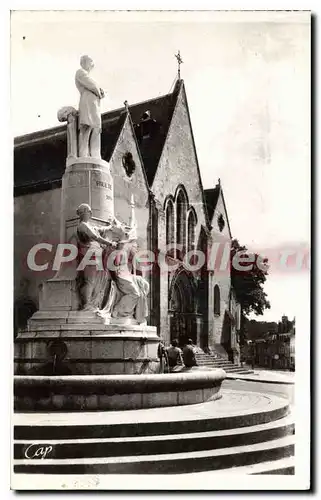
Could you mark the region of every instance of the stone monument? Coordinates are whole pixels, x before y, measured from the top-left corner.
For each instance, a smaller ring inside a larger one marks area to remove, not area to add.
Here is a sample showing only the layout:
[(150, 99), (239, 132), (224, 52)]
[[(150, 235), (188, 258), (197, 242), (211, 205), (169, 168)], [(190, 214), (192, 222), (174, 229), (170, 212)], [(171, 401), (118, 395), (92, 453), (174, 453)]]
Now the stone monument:
[[(55, 276), (41, 285), (39, 300), (39, 309), (28, 322), (28, 330), (18, 336), (16, 350), (19, 361), (16, 365), (17, 373), (41, 373), (51, 353), (50, 342), (59, 340), (64, 343), (65, 361), (70, 373), (81, 374), (136, 373), (140, 371), (154, 372), (158, 370), (157, 350), (159, 339), (154, 326), (147, 326), (146, 319), (148, 315), (147, 302), (149, 283), (141, 276), (136, 276), (133, 267), (133, 261), (137, 245), (135, 206), (133, 195), (129, 208), (129, 221), (126, 225), (114, 217), (113, 181), (108, 163), (100, 158), (100, 146), (101, 120), (99, 105), (104, 93), (89, 75), (93, 65), (92, 58), (83, 55), (80, 60), (81, 68), (76, 73), (75, 81), (80, 94), (79, 111), (70, 106), (59, 109), (58, 116), (59, 121), (67, 121), (67, 159), (62, 184), (60, 241), (75, 246), (77, 255), (73, 261), (62, 264)], [(92, 254), (99, 257), (103, 265), (100, 269), (86, 263)], [(108, 260), (111, 264), (112, 269), (108, 269)]]
[[(99, 105), (104, 93), (89, 75), (94, 63), (88, 56), (82, 56), (80, 69), (76, 72), (76, 85), (80, 93), (79, 111), (69, 106), (59, 109), (58, 120), (67, 122), (67, 160), (62, 182), (60, 239), (62, 244), (68, 243), (72, 259), (66, 258), (54, 277), (40, 285), (39, 310), (29, 319), (27, 331), (20, 331), (15, 341), (15, 411), (88, 411), (145, 408), (198, 403), (219, 398), (221, 384), (226, 374), (221, 370), (189, 370), (185, 373), (160, 374), (160, 361), (158, 357), (159, 338), (155, 326), (147, 326), (149, 283), (135, 272), (135, 253), (137, 249), (137, 227), (133, 194), (130, 202), (128, 224), (117, 220), (114, 214), (113, 180), (108, 163), (100, 157), (101, 119)], [(88, 262), (94, 256), (96, 265)]]

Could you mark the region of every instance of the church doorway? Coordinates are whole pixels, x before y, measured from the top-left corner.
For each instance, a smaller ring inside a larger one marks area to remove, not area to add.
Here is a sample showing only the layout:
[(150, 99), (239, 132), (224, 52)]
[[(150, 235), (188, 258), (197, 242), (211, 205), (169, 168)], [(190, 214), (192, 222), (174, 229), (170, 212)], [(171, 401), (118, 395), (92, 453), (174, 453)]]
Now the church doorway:
[(226, 310), (224, 316), (222, 331), (222, 336), (221, 343), (228, 355), (228, 359), (233, 362), (233, 353), (231, 343), (232, 328), (233, 322), (233, 318), (231, 314), (228, 310)]
[(196, 309), (195, 292), (195, 287), (193, 283), (193, 277), (184, 270), (182, 270), (173, 277), (172, 283), (170, 288), (169, 305), (170, 331), (170, 340), (177, 339), (180, 346), (185, 345), (188, 339), (191, 338), (194, 344), (197, 344), (198, 325), (199, 321)]

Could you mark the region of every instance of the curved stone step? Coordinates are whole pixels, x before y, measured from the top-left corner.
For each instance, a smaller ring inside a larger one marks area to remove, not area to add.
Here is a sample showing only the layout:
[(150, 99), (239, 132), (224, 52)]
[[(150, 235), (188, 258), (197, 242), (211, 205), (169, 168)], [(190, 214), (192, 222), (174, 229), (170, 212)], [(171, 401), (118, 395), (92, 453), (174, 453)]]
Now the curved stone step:
[(195, 473), (191, 473), (183, 474), (180, 478), (184, 478), (188, 479), (192, 477), (198, 479), (205, 479), (208, 487), (206, 489), (213, 489), (213, 484), (209, 483), (213, 476), (214, 476), (225, 474), (233, 475), (237, 474), (248, 475), (254, 475), (269, 474), (278, 475), (276, 474), (285, 475), (293, 475), (295, 472), (295, 456), (290, 456), (271, 461), (255, 463), (255, 464), (248, 465), (217, 470), (218, 471), (206, 471)]
[(272, 441), (229, 448), (201, 451), (196, 451), (184, 453), (128, 456), (124, 457), (117, 457), (58, 459), (27, 459), (14, 461), (14, 473), (69, 474), (176, 474), (206, 470), (217, 470), (263, 462), (277, 460), (294, 454), (294, 436), (287, 436)]
[(249, 472), (249, 474), (258, 475), (258, 474), (275, 475), (295, 475), (295, 462), (294, 455), (290, 457), (286, 457), (282, 459), (275, 462), (263, 462), (261, 469), (257, 468), (253, 468), (252, 472)]
[(253, 392), (222, 390), (223, 397), (216, 401), (199, 404), (184, 406), (156, 408), (137, 410), (101, 412), (63, 413), (47, 413), (14, 414), (14, 440), (36, 440), (102, 438), (142, 436), (169, 435), (224, 430), (262, 424), (285, 417), (289, 412), (289, 405), (287, 400), (273, 395), (265, 395)]
[(14, 459), (22, 459), (33, 454), (36, 449), (40, 447), (51, 449), (47, 457), (56, 459), (67, 458), (122, 456), (164, 454), (216, 449), (239, 446), (251, 443), (265, 442), (290, 435), (294, 433), (294, 425), (292, 417), (287, 417), (264, 424), (232, 429), (185, 434), (150, 436), (144, 436), (116, 438), (48, 440), (40, 440), (36, 443), (32, 440), (17, 440), (14, 444)]

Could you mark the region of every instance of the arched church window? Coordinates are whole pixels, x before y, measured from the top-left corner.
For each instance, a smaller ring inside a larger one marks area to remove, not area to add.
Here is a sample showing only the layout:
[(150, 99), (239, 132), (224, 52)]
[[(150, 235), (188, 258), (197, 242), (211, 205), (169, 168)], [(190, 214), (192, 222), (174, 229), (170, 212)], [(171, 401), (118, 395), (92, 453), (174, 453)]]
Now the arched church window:
[[(175, 242), (174, 241), (174, 208), (172, 200), (168, 200), (166, 207), (166, 243), (167, 247), (173, 247)], [(170, 249), (169, 248), (169, 253), (172, 254), (174, 250)]]
[(192, 251), (194, 249), (195, 245), (195, 237), (196, 221), (196, 217), (195, 213), (192, 209), (189, 213), (188, 218), (188, 251)]
[(181, 249), (177, 248), (177, 257), (182, 259), (185, 252), (186, 246), (186, 222), (187, 202), (185, 194), (181, 189), (177, 195), (176, 202), (176, 212), (177, 216), (176, 223), (176, 244), (181, 246)]
[(214, 315), (219, 316), (220, 314), (220, 290), (218, 285), (215, 285), (214, 290)]
[(220, 232), (222, 232), (225, 226), (225, 222), (224, 218), (222, 214), (220, 214), (217, 219), (218, 225)]

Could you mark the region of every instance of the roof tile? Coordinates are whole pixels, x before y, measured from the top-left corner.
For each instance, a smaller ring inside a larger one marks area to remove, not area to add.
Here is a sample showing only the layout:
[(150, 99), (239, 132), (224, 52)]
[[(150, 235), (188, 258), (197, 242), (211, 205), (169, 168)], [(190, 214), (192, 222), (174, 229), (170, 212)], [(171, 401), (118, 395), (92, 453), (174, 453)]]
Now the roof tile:
[(204, 193), (205, 200), (208, 216), (211, 223), (214, 213), (218, 200), (220, 192), (220, 186), (216, 184), (215, 188), (210, 189), (206, 189), (205, 188)]

